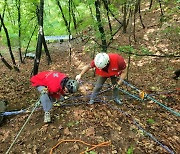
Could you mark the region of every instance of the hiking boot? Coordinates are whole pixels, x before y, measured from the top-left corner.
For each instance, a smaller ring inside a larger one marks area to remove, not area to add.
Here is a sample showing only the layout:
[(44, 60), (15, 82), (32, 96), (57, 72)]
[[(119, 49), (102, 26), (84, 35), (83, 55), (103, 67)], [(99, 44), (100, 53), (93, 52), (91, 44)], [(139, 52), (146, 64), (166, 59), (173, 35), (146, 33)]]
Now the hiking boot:
[(114, 98), (114, 100), (118, 105), (122, 105), (123, 104), (122, 100), (118, 98)]
[(94, 104), (94, 100), (93, 99), (89, 99), (91, 100), (87, 103), (90, 105)]
[(44, 117), (44, 122), (47, 123), (51, 122), (51, 119), (50, 112), (45, 112)]

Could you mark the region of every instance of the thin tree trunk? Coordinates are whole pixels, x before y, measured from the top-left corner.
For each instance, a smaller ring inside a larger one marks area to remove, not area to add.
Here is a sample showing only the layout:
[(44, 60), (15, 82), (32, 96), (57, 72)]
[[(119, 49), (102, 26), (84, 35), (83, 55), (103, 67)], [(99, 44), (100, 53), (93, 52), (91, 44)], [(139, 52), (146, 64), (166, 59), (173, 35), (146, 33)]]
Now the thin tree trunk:
[(127, 72), (127, 76), (126, 78), (128, 81), (129, 77), (129, 72), (131, 61), (131, 54), (129, 54), (128, 57), (128, 63)]
[[(77, 33), (77, 25), (76, 16), (74, 12), (75, 6), (72, 0), (71, 2), (71, 12), (73, 20), (74, 26), (75, 31), (76, 29), (76, 35)], [(74, 8), (74, 9), (73, 10), (73, 8)]]
[(71, 0), (69, 0), (69, 22), (68, 26), (69, 40), (68, 38), (69, 46), (69, 60), (71, 65), (71, 57), (72, 53), (71, 48), (71, 42), (70, 44), (71, 37), (70, 39), (71, 33), (70, 29), (71, 21)]
[(100, 8), (100, 2), (101, 1), (97, 0), (95, 2), (96, 13), (96, 17), (99, 30), (99, 31), (101, 35), (102, 46), (102, 50), (103, 52), (107, 52), (107, 46), (105, 33), (104, 29), (102, 25), (101, 19)]
[(43, 36), (42, 41), (46, 55), (48, 63), (49, 66), (52, 62), (50, 54), (45, 40), (44, 34), (43, 32)]
[(70, 28), (71, 16), (71, 0), (69, 0), (69, 24), (67, 20), (68, 19), (66, 19), (64, 14), (63, 11), (63, 10), (59, 1), (60, 0), (56, 0), (58, 6), (62, 15), (62, 17), (65, 23), (65, 25), (67, 29), (69, 36), (69, 50), (70, 48), (69, 52), (70, 62), (71, 64), (71, 47), (70, 40), (71, 32)]
[(26, 55), (31, 41), (32, 37), (33, 36), (35, 31), (37, 27), (37, 25), (36, 25), (32, 33), (27, 45), (25, 52), (25, 56), (23, 60), (24, 63), (26, 56)]
[[(3, 1), (5, 2), (2, 15), (2, 19), (4, 19), (5, 12), (7, 3), (7, 0)], [(2, 23), (0, 26), (0, 33), (2, 28)]]
[(139, 3), (139, 9), (138, 9), (140, 20), (141, 24), (143, 28), (144, 30), (145, 28), (145, 26), (142, 19), (141, 12), (141, 7)]
[(136, 32), (135, 34), (136, 22), (136, 15), (139, 10), (140, 4), (140, 0), (137, 0), (135, 4), (134, 13), (134, 22), (133, 33), (135, 43), (136, 41), (136, 34), (135, 36)]
[(59, 1), (60, 0), (56, 0), (58, 6), (62, 15), (63, 21), (64, 19), (65, 25), (66, 27), (68, 32), (70, 32), (70, 28), (69, 30), (70, 26), (69, 28), (68, 23), (63, 12), (63, 10)]
[(153, 0), (150, 0), (149, 10), (150, 9), (152, 8)]
[(163, 16), (164, 15), (162, 7), (161, 0), (159, 0), (159, 4), (161, 12), (161, 16)]
[(16, 0), (16, 5), (18, 12), (18, 37), (19, 35), (18, 40), (18, 44), (19, 58), (20, 62), (23, 63), (22, 57), (21, 46), (21, 0)]
[(43, 34), (43, 16), (44, 4), (44, 0), (40, 0), (40, 5), (39, 9), (40, 8), (38, 12), (38, 15), (39, 19), (38, 17), (39, 29), (38, 38), (37, 42), (36, 51), (36, 55), (34, 61), (33, 75), (36, 75), (38, 72), (38, 70), (40, 62), (41, 54), (42, 50)]
[(126, 33), (127, 31), (127, 20), (126, 22), (127, 18), (127, 3), (125, 2), (123, 6), (123, 14), (124, 12), (123, 17), (123, 33)]
[(132, 27), (132, 9), (130, 7), (129, 15), (129, 19), (128, 17), (130, 24), (130, 28), (129, 26), (130, 31), (129, 38), (129, 43), (131, 46), (131, 41)]
[[(44, 37), (44, 30), (42, 29), (42, 34), (43, 36), (42, 36), (42, 43), (44, 47), (45, 53), (46, 54), (46, 57), (48, 62), (48, 65), (50, 65), (52, 63), (51, 57), (50, 57), (50, 54), (46, 43), (46, 44), (45, 37)], [(38, 23), (40, 23), (41, 26), (41, 22), (42, 22), (42, 25), (43, 25), (43, 21), (40, 21), (40, 15), (37, 13), (37, 19), (38, 19)], [(40, 10), (37, 5), (37, 9), (40, 14)], [(42, 49), (41, 49), (41, 52), (42, 52)], [(44, 7), (43, 8), (44, 8)], [(42, 18), (43, 19), (43, 18)], [(42, 26), (43, 27), (43, 26)], [(34, 29), (35, 30), (35, 29)], [(41, 56), (40, 57), (41, 57)]]
[(9, 51), (13, 65), (15, 70), (19, 72), (20, 71), (17, 66), (15, 60), (11, 47), (10, 39), (9, 36), (7, 28), (6, 28), (2, 18), (0, 14), (0, 17), (1, 23), (6, 35), (8, 47), (9, 49)]
[(119, 20), (117, 19), (109, 7), (109, 11), (111, 14), (119, 24), (123, 25), (123, 23)]
[(135, 29), (136, 27), (136, 13), (134, 13), (134, 17), (133, 22), (134, 22), (133, 29), (133, 36), (135, 43), (136, 41)]
[(107, 13), (109, 27), (111, 36), (112, 38), (112, 28), (110, 20), (109, 13), (108, 0), (103, 0), (104, 5), (106, 10), (106, 15)]
[(0, 58), (1, 60), (5, 65), (7, 67), (11, 70), (13, 69), (11, 65), (9, 64), (8, 63), (4, 58), (0, 52)]

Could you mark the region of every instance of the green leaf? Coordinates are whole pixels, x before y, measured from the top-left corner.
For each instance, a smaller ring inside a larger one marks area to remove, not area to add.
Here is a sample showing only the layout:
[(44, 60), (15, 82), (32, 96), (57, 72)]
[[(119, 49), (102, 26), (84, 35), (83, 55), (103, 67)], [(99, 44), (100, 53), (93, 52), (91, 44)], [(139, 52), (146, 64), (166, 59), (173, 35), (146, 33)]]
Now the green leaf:
[(134, 147), (130, 146), (127, 151), (126, 154), (133, 154), (133, 148)]
[(154, 119), (151, 119), (151, 118), (147, 120), (147, 123), (150, 124), (154, 124), (155, 123)]

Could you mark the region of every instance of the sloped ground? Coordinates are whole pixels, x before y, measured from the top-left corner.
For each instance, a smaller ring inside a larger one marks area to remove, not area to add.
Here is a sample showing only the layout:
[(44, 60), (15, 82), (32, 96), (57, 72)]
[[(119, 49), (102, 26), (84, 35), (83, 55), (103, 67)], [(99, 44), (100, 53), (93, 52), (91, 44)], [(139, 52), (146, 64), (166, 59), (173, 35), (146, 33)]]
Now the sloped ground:
[[(95, 80), (92, 70), (83, 77), (80, 91), (74, 95), (68, 100), (63, 103), (67, 105), (60, 107), (55, 107), (51, 110), (53, 121), (51, 124), (43, 124), (43, 111), (40, 109), (34, 113), (22, 132), (12, 149), (12, 153), (49, 153), (51, 148), (57, 144), (61, 139), (68, 140), (74, 139), (83, 141), (92, 144), (96, 144), (108, 141), (112, 143), (108, 146), (96, 148), (94, 151), (104, 154), (111, 153), (125, 153), (132, 150), (135, 153), (168, 153), (159, 145), (137, 127), (132, 120), (136, 120), (146, 131), (150, 133), (160, 142), (165, 145), (176, 153), (180, 153), (179, 144), (179, 118), (164, 109), (151, 101), (140, 102), (127, 96), (122, 93), (122, 97), (124, 101), (123, 106), (117, 106), (111, 99), (111, 91), (105, 92), (98, 97), (106, 103), (98, 102), (93, 105), (85, 105), (88, 101), (88, 94), (91, 93)], [(159, 92), (166, 92), (174, 89), (178, 87), (178, 82), (171, 79), (173, 70), (177, 68), (178, 60), (174, 59), (167, 61), (161, 58), (150, 59), (143, 59), (133, 58), (132, 64), (129, 75), (131, 83), (138, 88), (149, 91), (152, 93)], [(29, 79), (33, 60), (27, 59), (26, 64), (20, 66), (21, 72), (19, 73), (7, 70), (1, 63), (1, 98), (5, 99), (9, 102), (8, 106), (8, 110), (12, 110), (30, 107), (37, 99), (39, 95), (35, 89), (30, 86)], [(41, 62), (40, 71), (48, 69), (61, 71), (74, 78), (80, 71), (78, 66), (82, 66), (90, 61), (91, 58), (86, 54), (82, 52), (79, 44), (74, 47), (72, 57), (72, 65), (69, 64), (68, 49), (61, 44), (49, 44), (53, 62), (51, 66), (46, 65), (44, 54)], [(30, 113), (7, 117), (0, 129), (1, 149), (1, 153), (5, 153), (27, 118)], [(67, 143), (63, 143), (55, 149), (55, 153), (78, 153), (87, 150), (87, 145), (77, 142), (71, 142)], [(156, 99), (178, 112), (180, 110), (179, 105), (178, 91), (175, 91), (169, 95), (157, 94)], [(76, 103), (83, 103), (77, 106)], [(130, 115), (133, 117), (126, 116), (126, 114)], [(125, 90), (128, 87), (123, 86)], [(105, 86), (103, 90), (108, 89)], [(128, 88), (129, 92), (133, 92)]]
[[(110, 84), (109, 79), (103, 89), (105, 92), (99, 96), (99, 101), (93, 105), (86, 105), (89, 99), (88, 96), (92, 91), (93, 86), (96, 80), (93, 75), (93, 71), (90, 71), (83, 76), (79, 92), (71, 96), (64, 102), (62, 106), (54, 106), (51, 112), (53, 121), (49, 124), (43, 124), (43, 112), (41, 108), (35, 111), (14, 145), (11, 150), (11, 153), (31, 153), (35, 154), (48, 153), (60, 140), (77, 140), (76, 142), (64, 142), (54, 149), (53, 153), (72, 154), (76, 154), (84, 151), (92, 147), (79, 142), (78, 140), (93, 144), (97, 144), (110, 141), (109, 145), (95, 148), (91, 153), (107, 154), (126, 153), (135, 153), (139, 154), (150, 153), (154, 154), (159, 153), (168, 153), (168, 149), (176, 153), (180, 153), (180, 127), (179, 118), (159, 105), (150, 100), (138, 101), (121, 92), (121, 94), (124, 104), (120, 106), (116, 105), (111, 99), (111, 90), (107, 91), (107, 85)], [(133, 84), (135, 87), (145, 91), (150, 94), (153, 94), (155, 99), (171, 108), (176, 112), (180, 112), (179, 81), (172, 80), (173, 71), (180, 68), (180, 58), (141, 57), (131, 56), (131, 60), (129, 72), (129, 83)], [(8, 103), (7, 111), (25, 109), (30, 107), (30, 112), (33, 104), (37, 101), (39, 95), (35, 88), (31, 87), (29, 80), (33, 62), (33, 59), (27, 59), (25, 64), (20, 65), (21, 72), (10, 71), (0, 62), (1, 71), (0, 79), (0, 100), (5, 99)], [(92, 56), (84, 52), (85, 47), (83, 43), (76, 44), (77, 42), (72, 44), (72, 55), (71, 64), (68, 56), (69, 52), (66, 42), (61, 44), (57, 43), (48, 44), (53, 62), (49, 67), (43, 54), (39, 70), (55, 70), (63, 72), (73, 78), (78, 74), (84, 65), (89, 63)], [(162, 52), (171, 53), (178, 53), (179, 47), (178, 42), (168, 43), (170, 39), (165, 39), (161, 40), (160, 30), (151, 22), (157, 19), (148, 21), (149, 17), (144, 23), (152, 23), (149, 28), (144, 29), (140, 29), (137, 37), (138, 43), (134, 44), (134, 48), (138, 48), (142, 45), (146, 46), (150, 50), (157, 54)], [(12, 116), (6, 116), (4, 121), (0, 129), (0, 153), (5, 153), (8, 149), (30, 113), (25, 113)], [(126, 35), (119, 33), (114, 41), (114, 46), (127, 45), (128, 39)], [(122, 88), (134, 94), (134, 90), (123, 84)], [(123, 54), (127, 61), (129, 55)], [(111, 52), (117, 52), (117, 50), (111, 49)], [(155, 18), (151, 13), (151, 19)], [(153, 40), (159, 40), (154, 43)], [(141, 127), (146, 131), (142, 131)], [(90, 44), (85, 45), (90, 47)]]

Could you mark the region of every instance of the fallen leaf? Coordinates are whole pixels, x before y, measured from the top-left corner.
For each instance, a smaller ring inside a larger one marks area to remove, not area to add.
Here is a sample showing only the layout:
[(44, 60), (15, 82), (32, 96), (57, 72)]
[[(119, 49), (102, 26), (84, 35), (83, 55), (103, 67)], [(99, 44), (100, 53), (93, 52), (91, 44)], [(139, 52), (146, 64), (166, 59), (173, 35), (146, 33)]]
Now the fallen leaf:
[(95, 132), (94, 127), (89, 127), (91, 128), (86, 129), (86, 136), (94, 136), (95, 134)]
[(68, 130), (70, 129), (68, 127), (64, 129), (64, 134), (66, 135), (70, 135), (72, 133)]

